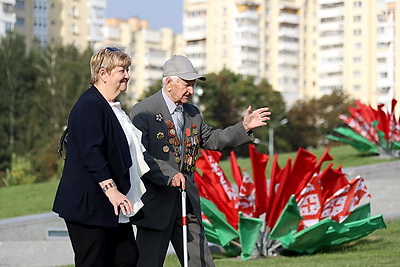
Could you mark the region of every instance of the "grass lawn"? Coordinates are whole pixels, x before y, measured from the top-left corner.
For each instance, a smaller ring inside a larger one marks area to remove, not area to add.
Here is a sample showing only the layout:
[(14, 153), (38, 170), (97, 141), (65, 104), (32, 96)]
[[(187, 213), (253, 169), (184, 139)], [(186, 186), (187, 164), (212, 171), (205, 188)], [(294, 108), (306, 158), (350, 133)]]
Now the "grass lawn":
[[(286, 266), (290, 267), (295, 266), (324, 266), (328, 267), (335, 266), (358, 266), (362, 267), (367, 266), (400, 266), (400, 219), (390, 221), (386, 222), (387, 229), (381, 229), (374, 232), (366, 237), (342, 246), (318, 252), (311, 255), (283, 256), (251, 259), (247, 261), (243, 261), (239, 258), (225, 258), (221, 255), (214, 255), (215, 262), (217, 267), (232, 267), (236, 266), (240, 267), (275, 266)], [(180, 266), (176, 256), (174, 255), (168, 255), (164, 265), (166, 267), (171, 267)]]

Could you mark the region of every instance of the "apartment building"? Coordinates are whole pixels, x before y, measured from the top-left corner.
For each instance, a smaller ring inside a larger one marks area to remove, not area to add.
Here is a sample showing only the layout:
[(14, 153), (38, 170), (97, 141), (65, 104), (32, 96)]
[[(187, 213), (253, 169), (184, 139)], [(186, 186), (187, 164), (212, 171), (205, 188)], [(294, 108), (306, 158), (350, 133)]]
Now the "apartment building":
[[(304, 52), (301, 67), (302, 72), (300, 87), (301, 97), (318, 97), (331, 92), (336, 89), (342, 89), (355, 98), (373, 106), (383, 103), (390, 107), (390, 100), (399, 96), (399, 88), (395, 86), (397, 71), (397, 78), (399, 73), (395, 67), (399, 62), (399, 58), (395, 56), (398, 49), (399, 31), (395, 31), (396, 13), (400, 5), (394, 0), (358, 1), (318, 0), (320, 1), (306, 1), (307, 5), (302, 5), (300, 9), (309, 13), (301, 15), (308, 24), (302, 24), (303, 32), (302, 40)], [(309, 14), (312, 12), (317, 15)]]
[(162, 79), (162, 69), (166, 60), (175, 54), (182, 54), (183, 45), (182, 36), (179, 34), (174, 34), (171, 28), (162, 28), (159, 30), (152, 30), (147, 20), (143, 20), (133, 17), (126, 20), (111, 18), (105, 20), (104, 41), (98, 44), (101, 46), (113, 45), (122, 48), (130, 54), (132, 58), (132, 65), (130, 69), (131, 79), (129, 83), (129, 88), (127, 94), (132, 104), (141, 96), (146, 89), (154, 83)]
[(263, 1), (262, 23), (260, 30), (263, 34), (263, 49), (261, 50), (260, 57), (262, 59), (261, 77), (267, 79), (274, 89), (280, 92), (289, 106), (300, 98), (300, 61), (301, 37), (300, 33), (301, 19), (300, 13), (301, 13), (299, 2), (294, 0)]
[(99, 42), (103, 41), (103, 30), (105, 18), (104, 13), (106, 6), (106, 0), (86, 0), (82, 1), (78, 0), (48, 0), (49, 10), (48, 10), (50, 19), (49, 26), (50, 45), (75, 45), (78, 49), (83, 50), (89, 47), (94, 47)]
[(183, 33), (183, 38), (186, 44), (183, 52), (191, 59), (196, 69), (201, 73), (205, 73), (218, 72), (225, 68), (244, 75), (253, 76), (258, 80), (260, 73), (260, 30), (261, 19), (260, 10), (260, 1), (234, 1), (216, 0), (212, 1), (206, 0), (184, 0)]
[(15, 32), (24, 36), (26, 41), (27, 47), (30, 48), (35, 41), (39, 46), (70, 45), (75, 45), (78, 49), (83, 50), (89, 47), (94, 47), (96, 43), (103, 41), (104, 12), (106, 5), (106, 0), (86, 0), (82, 1), (78, 0), (15, 0), (13, 8), (15, 19)]
[(399, 4), (394, 0), (359, 1), (321, 0), (278, 0), (262, 1), (184, 0), (183, 37), (186, 44), (184, 51), (191, 59), (197, 69), (202, 73), (217, 72), (225, 68), (244, 75), (252, 75), (258, 80), (266, 77), (275, 90), (280, 91), (289, 106), (299, 99), (317, 97), (330, 93), (336, 89), (341, 89), (365, 103), (376, 105), (382, 103), (389, 105), (392, 98), (398, 97), (399, 89), (395, 87), (396, 77), (400, 77), (399, 62), (398, 56), (400, 31), (396, 29), (396, 14), (399, 14)]
[(48, 30), (49, 15), (48, 12), (48, 0), (15, 0), (15, 8), (16, 22), (15, 26), (14, 31), (18, 34), (25, 36), (25, 42), (28, 49), (30, 49), (34, 42), (41, 46), (47, 46), (49, 37)]
[(16, 18), (14, 10), (15, 10), (15, 0), (0, 0), (0, 38), (5, 35), (7, 31), (12, 31), (14, 30), (14, 26), (16, 22)]
[(245, 76), (253, 76), (257, 82), (265, 77), (276, 90), (280, 91), (288, 103), (292, 103), (299, 98), (299, 54), (300, 50), (299, 11), (299, 5), (294, 1), (282, 1), (242, 0), (231, 1), (221, 0), (184, 0), (183, 37), (186, 44), (184, 52), (192, 61), (197, 70), (202, 73), (220, 72), (224, 68)]

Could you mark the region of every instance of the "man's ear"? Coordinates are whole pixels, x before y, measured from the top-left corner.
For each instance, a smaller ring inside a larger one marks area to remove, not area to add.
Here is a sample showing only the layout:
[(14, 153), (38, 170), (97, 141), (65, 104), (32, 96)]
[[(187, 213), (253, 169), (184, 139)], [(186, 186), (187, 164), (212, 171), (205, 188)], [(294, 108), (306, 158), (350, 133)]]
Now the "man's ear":
[(167, 77), (165, 81), (165, 86), (168, 91), (171, 91), (171, 89), (169, 85), (173, 82), (172, 78), (171, 77)]

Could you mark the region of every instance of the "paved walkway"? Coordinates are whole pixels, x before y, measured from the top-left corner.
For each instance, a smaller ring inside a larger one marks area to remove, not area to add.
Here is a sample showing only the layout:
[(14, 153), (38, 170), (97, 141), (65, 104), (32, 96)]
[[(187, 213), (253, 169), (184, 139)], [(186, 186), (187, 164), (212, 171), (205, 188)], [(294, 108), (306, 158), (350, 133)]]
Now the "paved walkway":
[[(63, 220), (59, 219), (55, 213), (50, 213), (0, 220), (0, 266), (24, 267), (29, 266), (52, 267), (73, 264), (73, 252), (68, 238), (60, 235), (66, 229)], [(365, 179), (371, 195), (371, 210), (372, 215), (382, 214), (385, 219), (391, 219), (400, 216), (400, 161), (384, 163), (360, 167), (344, 169), (348, 179), (352, 180), (358, 175), (362, 175)]]

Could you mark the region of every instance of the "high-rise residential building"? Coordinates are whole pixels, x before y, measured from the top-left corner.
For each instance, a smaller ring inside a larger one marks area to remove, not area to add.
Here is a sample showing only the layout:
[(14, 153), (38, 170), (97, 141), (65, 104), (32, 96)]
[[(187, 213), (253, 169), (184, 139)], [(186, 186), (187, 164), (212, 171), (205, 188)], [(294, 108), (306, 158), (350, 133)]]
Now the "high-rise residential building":
[(261, 50), (260, 57), (262, 60), (261, 71), (261, 77), (267, 79), (274, 89), (280, 92), (289, 106), (295, 101), (299, 99), (300, 93), (299, 81), (300, 75), (300, 44), (301, 40), (300, 29), (300, 8), (296, 0), (272, 0), (270, 1), (263, 1), (262, 18), (263, 20), (260, 29), (263, 35), (263, 49)]
[(0, 0), (0, 38), (5, 35), (7, 31), (12, 31), (14, 30), (14, 26), (16, 23), (15, 8), (15, 0)]
[(208, 0), (185, 0), (184, 3), (183, 26), (183, 39), (185, 43), (184, 54), (189, 57), (198, 72), (204, 74), (211, 71), (207, 67), (207, 26), (208, 28), (207, 19), (207, 8)]
[(83, 50), (89, 47), (93, 48), (95, 44), (103, 40), (104, 12), (106, 5), (106, 0), (15, 0), (13, 7), (15, 19), (15, 32), (25, 36), (27, 47), (30, 48), (35, 41), (40, 46), (71, 45), (75, 45), (78, 49)]
[(78, 49), (83, 50), (89, 47), (94, 47), (95, 45), (103, 40), (103, 30), (105, 18), (104, 13), (106, 6), (106, 0), (48, 0), (49, 24), (49, 45), (75, 45)]
[(320, 1), (305, 1), (301, 7), (304, 11), (302, 16), (307, 24), (302, 24), (302, 32), (303, 58), (301, 66), (301, 96), (306, 97), (320, 96), (331, 92), (336, 89), (342, 89), (355, 98), (373, 106), (383, 103), (389, 106), (391, 99), (399, 96), (399, 89), (396, 85), (396, 64), (400, 58), (395, 56), (398, 51), (398, 43), (400, 31), (396, 27), (396, 10), (399, 10), (399, 4), (394, 0), (358, 1), (318, 0)]
[(186, 45), (184, 51), (191, 59), (197, 69), (203, 73), (216, 72), (226, 68), (240, 74), (254, 76), (257, 80), (266, 78), (276, 91), (280, 91), (289, 106), (299, 99), (317, 97), (330, 93), (336, 89), (340, 89), (357, 99), (374, 106), (381, 103), (389, 104), (391, 99), (399, 96), (399, 86), (395, 87), (396, 77), (400, 77), (400, 68), (396, 68), (400, 63), (399, 53), (400, 49), (400, 32), (398, 24), (399, 2), (394, 0), (357, 1), (331, 0), (238, 0), (234, 1), (218, 0), (184, 0), (183, 34)]
[(258, 80), (260, 73), (260, 30), (261, 19), (260, 10), (260, 1), (235, 1), (215, 0), (211, 1), (207, 0), (184, 0), (183, 33), (183, 37), (186, 44), (183, 52), (191, 59), (198, 72), (203, 73), (218, 72), (225, 68), (247, 76), (253, 76)]
[(257, 82), (266, 77), (274, 88), (282, 93), (287, 102), (293, 102), (299, 98), (299, 55), (300, 49), (299, 8), (294, 1), (237, 0), (233, 1), (217, 0), (184, 0), (183, 34), (186, 44), (184, 52), (192, 61), (195, 67), (202, 73), (218, 72), (225, 68), (245, 76), (253, 76)]
[(133, 103), (140, 97), (145, 90), (154, 83), (162, 79), (162, 69), (166, 60), (175, 54), (181, 54), (183, 46), (182, 38), (180, 34), (174, 34), (171, 28), (162, 28), (158, 30), (152, 30), (147, 20), (143, 20), (133, 17), (126, 20), (111, 18), (106, 20), (105, 27), (105, 40), (98, 45), (105, 46), (113, 45), (122, 48), (130, 54), (132, 58), (132, 64), (130, 69), (131, 79), (129, 83), (129, 88), (127, 94)]
[(47, 46), (49, 37), (48, 30), (49, 15), (48, 12), (48, 0), (16, 0), (15, 7), (16, 20), (17, 22), (14, 29), (16, 33), (24, 36), (26, 44), (29, 49), (32, 45), (34, 41), (40, 46)]

